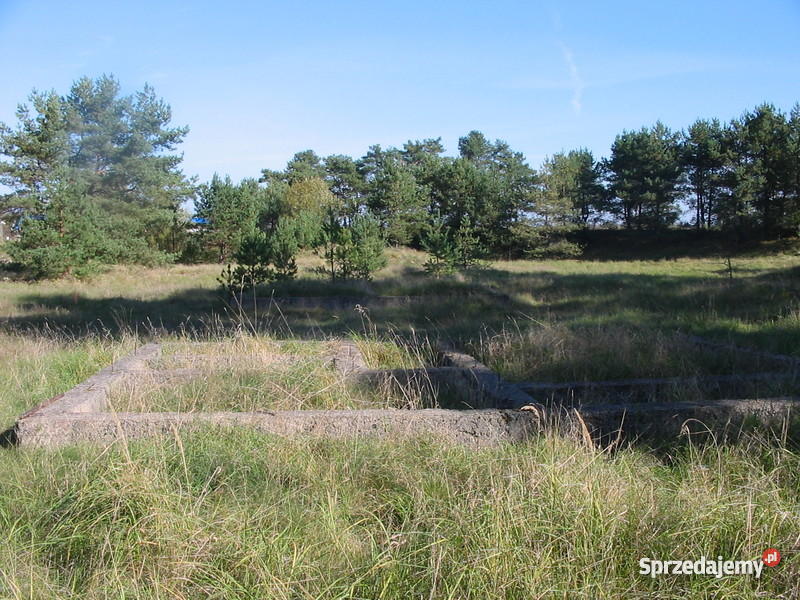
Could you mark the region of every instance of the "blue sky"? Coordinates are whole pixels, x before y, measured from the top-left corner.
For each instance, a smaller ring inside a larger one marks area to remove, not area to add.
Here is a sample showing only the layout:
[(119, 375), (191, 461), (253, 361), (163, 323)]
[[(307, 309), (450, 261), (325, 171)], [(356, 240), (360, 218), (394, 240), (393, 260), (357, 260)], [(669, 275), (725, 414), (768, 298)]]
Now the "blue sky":
[(400, 146), (406, 140), (441, 136), (449, 153), (455, 153), (458, 137), (473, 129), (507, 141), (535, 166), (549, 153), (584, 146), (603, 157), (617, 133), (661, 120), (673, 128), (683, 128), (698, 117), (731, 118), (765, 100), (787, 111), (800, 97), (800, 0), (728, 2), (532, 2), (415, 2), (331, 2), (62, 2), (0, 0), (0, 55), (2, 62), (0, 121), (13, 124), (15, 107), (35, 88), (65, 92), (77, 77), (113, 73), (129, 93), (149, 82), (172, 107), (174, 123), (192, 128), (183, 147), (185, 172), (206, 180), (216, 171), (238, 178), (258, 175), (262, 168), (282, 168), (293, 153), (310, 147), (322, 155), (340, 153), (361, 156), (372, 143)]

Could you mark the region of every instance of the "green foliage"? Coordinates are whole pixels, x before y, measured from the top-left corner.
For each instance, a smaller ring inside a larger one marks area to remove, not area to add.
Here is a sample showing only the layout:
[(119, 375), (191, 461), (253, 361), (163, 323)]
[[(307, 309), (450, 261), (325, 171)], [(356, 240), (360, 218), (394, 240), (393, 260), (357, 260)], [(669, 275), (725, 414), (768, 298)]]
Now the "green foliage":
[(269, 265), (271, 258), (271, 250), (266, 236), (261, 232), (255, 232), (243, 237), (233, 257), (236, 262), (235, 268), (228, 264), (218, 279), (224, 292), (231, 297), (254, 288), (258, 285), (270, 280), (272, 275)]
[(379, 222), (370, 214), (360, 214), (355, 216), (346, 223), (333, 207), (330, 207), (323, 223), (320, 237), (317, 243), (317, 251), (325, 260), (325, 271), (333, 282), (339, 279), (371, 279), (373, 273), (386, 265), (386, 259), (384, 255), (384, 242), (381, 235)]
[(452, 273), (459, 269), (471, 269), (480, 265), (480, 259), (487, 253), (478, 238), (468, 215), (464, 215), (457, 228), (448, 227), (443, 219), (437, 219), (429, 225), (422, 240), (423, 246), (431, 255), (425, 265), (425, 271), (436, 276)]
[(238, 184), (233, 184), (229, 177), (222, 178), (215, 174), (210, 183), (200, 186), (198, 190), (198, 198), (195, 203), (196, 214), (207, 221), (201, 233), (205, 245), (216, 249), (218, 262), (224, 262), (237, 251), (245, 238), (253, 235), (256, 231), (261, 211), (266, 202), (264, 193), (255, 180), (247, 179)]
[(738, 229), (749, 227), (759, 228), (766, 238), (776, 237), (785, 231), (797, 232), (800, 221), (800, 179), (798, 159), (800, 154), (797, 141), (800, 136), (799, 107), (795, 107), (789, 118), (770, 104), (763, 104), (748, 112), (730, 125), (730, 147), (732, 155), (731, 176), (733, 205), (728, 210), (728, 222)]
[(25, 268), (28, 275), (34, 279), (53, 278), (69, 273), (79, 277), (88, 277), (98, 272), (103, 265), (118, 263), (161, 264), (169, 258), (149, 246), (144, 239), (137, 237), (125, 238), (119, 230), (120, 220), (103, 215), (87, 198), (82, 188), (76, 185), (61, 185), (50, 194), (50, 202), (40, 202), (34, 215), (26, 218), (23, 224), (20, 239), (7, 245), (9, 256)]
[(456, 252), (456, 257), (457, 265), (463, 269), (475, 268), (479, 263), (479, 259), (485, 255), (485, 250), (480, 241), (472, 224), (469, 216), (465, 214), (454, 234), (454, 245)]
[(339, 199), (348, 214), (354, 214), (358, 211), (361, 200), (366, 191), (366, 183), (359, 172), (357, 163), (351, 157), (342, 155), (332, 155), (324, 158), (325, 178), (331, 193)]
[(679, 136), (658, 121), (652, 128), (645, 127), (638, 131), (624, 132), (615, 139), (607, 165), (610, 173), (614, 201), (611, 208), (623, 221), (628, 228), (643, 229), (661, 229), (674, 224), (678, 216), (676, 201), (680, 195), (683, 172), (680, 156)]
[(726, 133), (717, 119), (709, 121), (698, 120), (690, 126), (685, 134), (681, 148), (681, 160), (687, 176), (691, 191), (689, 206), (695, 210), (695, 225), (697, 229), (708, 228), (720, 222), (725, 203), (724, 190), (724, 169), (726, 162)]
[[(112, 77), (104, 76), (97, 79), (82, 78), (74, 83), (67, 95), (32, 92), (29, 105), (21, 105), (17, 112), (18, 126), (14, 129), (0, 123), (0, 153), (9, 159), (0, 163), (0, 182), (13, 190), (5, 201), (12, 206), (27, 208), (35, 218), (25, 222), (29, 231), (15, 251), (37, 276), (51, 276), (74, 271), (78, 266), (120, 260), (143, 260), (147, 263), (170, 260), (186, 239), (178, 235), (184, 216), (179, 206), (193, 194), (191, 186), (179, 169), (181, 155), (171, 154), (189, 130), (184, 127), (170, 128), (171, 110), (148, 86), (131, 96), (120, 96), (120, 84)], [(109, 242), (95, 242), (97, 228), (110, 237)], [(60, 224), (55, 226), (57, 240), (53, 238), (53, 218)], [(48, 225), (33, 224), (45, 216)]]
[(394, 245), (408, 245), (417, 238), (426, 217), (425, 210), (425, 197), (412, 172), (398, 161), (390, 161), (381, 172), (377, 174), (370, 187), (369, 208), (379, 218), (387, 242)]
[(300, 243), (303, 239), (302, 233), (305, 227), (301, 220), (285, 218), (281, 220), (268, 237), (270, 262), (273, 266), (273, 279), (277, 281), (293, 280), (297, 273), (297, 267), (295, 258), (299, 250)]
[(285, 172), (285, 179), (290, 185), (296, 183), (315, 178), (320, 179), (325, 176), (325, 169), (321, 160), (313, 150), (307, 150), (296, 153), (292, 159), (288, 162)]
[(458, 254), (455, 243), (442, 219), (436, 219), (427, 226), (422, 239), (422, 246), (430, 255), (424, 266), (426, 272), (437, 277), (455, 272), (458, 259)]
[(367, 214), (358, 214), (350, 222), (349, 230), (351, 242), (346, 248), (343, 271), (349, 272), (355, 279), (370, 280), (374, 272), (386, 266), (387, 260), (384, 254), (384, 242), (381, 235), (379, 222), (371, 215)]
[(276, 281), (292, 280), (297, 275), (296, 255), (298, 251), (296, 226), (291, 220), (282, 220), (270, 235), (257, 230), (243, 237), (238, 248), (231, 256), (235, 262), (235, 268), (228, 264), (222, 272), (218, 280), (224, 292), (231, 296), (251, 290), (261, 284)]
[(540, 176), (541, 190), (537, 195), (534, 207), (535, 212), (546, 226), (573, 223), (586, 225), (593, 215), (598, 215), (605, 210), (606, 193), (601, 183), (601, 168), (589, 150), (582, 149), (563, 153), (558, 153), (545, 160)]
[(522, 220), (512, 225), (513, 245), (516, 250), (515, 257), (523, 257), (541, 259), (578, 258), (582, 253), (584, 248), (579, 244), (569, 239), (569, 234), (575, 229), (570, 227), (535, 224), (529, 220)]

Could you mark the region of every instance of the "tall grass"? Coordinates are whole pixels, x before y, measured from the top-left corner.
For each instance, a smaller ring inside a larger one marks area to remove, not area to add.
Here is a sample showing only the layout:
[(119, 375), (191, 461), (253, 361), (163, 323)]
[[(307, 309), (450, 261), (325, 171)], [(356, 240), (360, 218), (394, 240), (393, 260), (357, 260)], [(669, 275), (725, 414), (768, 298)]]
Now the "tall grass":
[[(640, 446), (605, 453), (552, 432), (520, 445), (475, 451), (434, 440), (338, 441), (284, 440), (247, 431), (210, 429), (181, 437), (51, 450), (0, 450), (0, 598), (252, 598), (800, 598), (800, 457), (792, 447), (751, 436), (737, 444), (684, 445), (657, 455)], [(485, 361), (512, 377), (561, 380), (653, 376), (756, 368), (736, 358), (693, 353), (670, 334), (675, 328), (800, 356), (796, 257), (735, 259), (735, 280), (725, 280), (715, 260), (597, 263), (584, 261), (495, 263), (477, 274), (431, 284), (420, 275), (420, 254), (399, 252), (388, 269), (362, 288), (368, 294), (488, 289), (509, 295), (509, 303), (453, 297), (441, 302), (364, 314), (299, 310), (260, 314), (223, 314), (213, 299), (217, 266), (115, 269), (91, 283), (5, 284), (0, 289), (0, 418), (7, 426), (24, 410), (69, 388), (152, 336), (169, 346), (162, 366), (186, 367), (185, 343), (200, 343), (203, 350), (190, 363), (216, 363), (238, 375), (210, 376), (178, 399), (223, 398), (237, 388), (283, 387), (294, 391), (300, 407), (311, 405), (325, 387), (314, 351), (307, 355), (309, 369), (290, 382), (238, 379), (281, 354), (302, 354), (301, 348), (274, 336), (316, 338), (361, 332), (358, 342), (372, 367), (405, 367), (431, 363), (427, 350), (411, 351), (402, 340), (448, 339), (474, 343)], [(758, 580), (742, 577), (665, 576), (653, 579), (638, 574), (638, 559), (756, 558), (770, 545), (783, 552), (783, 562)]]
[(98, 335), (85, 338), (79, 338), (55, 332), (40, 331), (27, 334), (10, 334), (0, 333), (0, 430), (10, 427), (19, 415), (45, 400), (68, 390), (114, 360), (131, 351), (138, 342), (136, 336), (126, 335), (113, 339)]
[[(0, 547), (0, 595), (10, 598), (547, 598), (676, 598), (681, 597), (792, 598), (800, 591), (798, 478), (800, 457), (784, 448), (766, 445), (754, 438), (742, 446), (689, 447), (666, 464), (633, 447), (609, 455), (552, 435), (518, 446), (472, 451), (428, 439), (400, 442), (284, 440), (245, 431), (208, 430), (180, 438), (117, 445), (104, 452), (86, 447), (6, 453), (0, 463), (0, 532), (6, 543)], [(762, 579), (742, 577), (664, 576), (655, 580), (638, 574), (638, 559), (755, 558), (768, 546), (779, 548), (785, 557), (779, 568), (766, 569)]]
[(620, 379), (686, 377), (755, 373), (786, 370), (786, 363), (732, 348), (722, 348), (699, 345), (680, 332), (666, 332), (628, 325), (576, 326), (571, 327), (558, 321), (529, 324), (514, 321), (498, 332), (485, 331), (470, 347), (484, 362), (510, 379), (521, 381), (598, 381)]

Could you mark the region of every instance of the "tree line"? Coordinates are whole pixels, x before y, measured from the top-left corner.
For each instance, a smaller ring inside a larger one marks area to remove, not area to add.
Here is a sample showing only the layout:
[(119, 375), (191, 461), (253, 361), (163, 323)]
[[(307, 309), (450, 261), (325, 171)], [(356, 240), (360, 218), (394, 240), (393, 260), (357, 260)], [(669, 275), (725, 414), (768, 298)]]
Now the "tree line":
[[(429, 251), (429, 270), (436, 273), (471, 266), (484, 257), (578, 256), (580, 249), (572, 233), (589, 227), (618, 227), (653, 232), (679, 226), (728, 231), (739, 240), (796, 235), (800, 226), (800, 104), (787, 114), (765, 103), (728, 122), (699, 119), (684, 131), (674, 131), (661, 123), (617, 135), (606, 158), (595, 158), (587, 148), (555, 153), (536, 169), (506, 143), (473, 130), (458, 140), (457, 155), (447, 156), (440, 138), (410, 140), (399, 148), (374, 145), (359, 159), (339, 154), (320, 158), (312, 149), (296, 153), (282, 171), (264, 169), (259, 176), (238, 182), (219, 175), (202, 184), (180, 172), (181, 157), (176, 151), (189, 129), (171, 126), (171, 108), (149, 88), (125, 97), (113, 76), (77, 80), (67, 95), (36, 91), (18, 108), (16, 128), (0, 124), (0, 181), (11, 190), (1, 201), (20, 216), (20, 238), (8, 246), (10, 257), (36, 277), (88, 272), (99, 265), (118, 262), (154, 264), (179, 260), (233, 262), (239, 267), (227, 270), (227, 284), (248, 278), (271, 279), (293, 277), (295, 253), (306, 247), (319, 253), (331, 278), (366, 277), (382, 264), (383, 245), (405, 245)], [(194, 215), (184, 209), (192, 200)]]

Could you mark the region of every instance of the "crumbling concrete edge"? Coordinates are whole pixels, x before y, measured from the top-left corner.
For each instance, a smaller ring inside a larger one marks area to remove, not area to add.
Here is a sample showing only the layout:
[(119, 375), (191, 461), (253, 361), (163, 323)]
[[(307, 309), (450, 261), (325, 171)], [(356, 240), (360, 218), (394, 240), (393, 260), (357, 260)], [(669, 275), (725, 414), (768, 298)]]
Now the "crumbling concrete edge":
[(133, 374), (143, 372), (148, 368), (147, 363), (161, 355), (161, 345), (154, 343), (148, 343), (138, 348), (128, 355), (116, 361), (66, 392), (43, 403), (22, 415), (21, 420), (32, 417), (54, 416), (72, 413), (93, 413), (105, 410), (109, 390), (125, 378)]
[(534, 398), (523, 390), (520, 386), (507, 382), (494, 371), (470, 355), (443, 347), (440, 351), (440, 360), (442, 364), (460, 369), (472, 384), (477, 387), (479, 391), (493, 402), (495, 408), (504, 409), (514, 409), (529, 405), (536, 404)]
[(500, 409), (462, 410), (427, 409), (417, 410), (370, 409), (364, 410), (308, 410), (247, 413), (64, 413), (48, 416), (31, 416), (18, 422), (14, 433), (16, 444), (23, 447), (35, 446), (54, 447), (90, 442), (103, 444), (149, 437), (180, 434), (200, 429), (237, 427), (285, 437), (406, 439), (416, 437), (433, 438), (477, 448), (524, 442), (534, 438), (543, 431), (555, 431), (584, 437), (601, 444), (615, 439), (656, 441), (688, 434), (737, 435), (750, 427), (766, 427), (780, 433), (800, 416), (800, 398), (777, 398), (765, 400), (724, 400), (705, 402), (615, 404), (565, 409), (504, 410)]
[(638, 437), (652, 440), (668, 439), (687, 434), (737, 435), (749, 428), (766, 428), (776, 432), (785, 432), (790, 424), (800, 422), (800, 398), (790, 397), (763, 399), (728, 399), (697, 402), (639, 403), (623, 403), (591, 405), (570, 409), (562, 407), (551, 412), (551, 418), (559, 409), (562, 415), (569, 415), (573, 424), (577, 415), (581, 424), (595, 438), (611, 437), (622, 434), (627, 439)]
[[(63, 395), (45, 403), (22, 416), (13, 429), (0, 436), (0, 445), (41, 446), (59, 446), (89, 441), (102, 443), (167, 434), (204, 427), (245, 427), (281, 436), (402, 438), (415, 436), (434, 437), (475, 447), (525, 441), (553, 424), (574, 431), (577, 426), (595, 439), (619, 436), (673, 437), (689, 431), (710, 432), (742, 427), (750, 421), (769, 427), (781, 427), (800, 414), (800, 398), (782, 398), (758, 400), (720, 400), (704, 402), (642, 403), (589, 405), (573, 409), (562, 407), (545, 408), (535, 404), (529, 396), (469, 355), (448, 350), (441, 352), (442, 363), (450, 366), (417, 370), (434, 371), (444, 377), (460, 376), (496, 402), (497, 408), (470, 410), (423, 409), (419, 410), (383, 410), (284, 411), (244, 413), (105, 413), (108, 389), (123, 378), (145, 372), (149, 361), (161, 355), (160, 344), (148, 344), (102, 370)], [(400, 372), (369, 370), (356, 343), (346, 339), (339, 344), (333, 359), (334, 367), (348, 377), (399, 376)]]
[(437, 438), (474, 447), (494, 446), (504, 443), (521, 442), (536, 436), (541, 423), (535, 415), (520, 411), (484, 410), (459, 411), (438, 409), (408, 410), (312, 410), (253, 413), (121, 413), (63, 414), (49, 417), (37, 416), (18, 421), (16, 431), (17, 444), (23, 447), (32, 446), (56, 447), (86, 442), (106, 444), (116, 441), (166, 435), (212, 427), (226, 428), (243, 427), (264, 433), (287, 437), (303, 436), (318, 438), (370, 438), (401, 439), (420, 436)]

